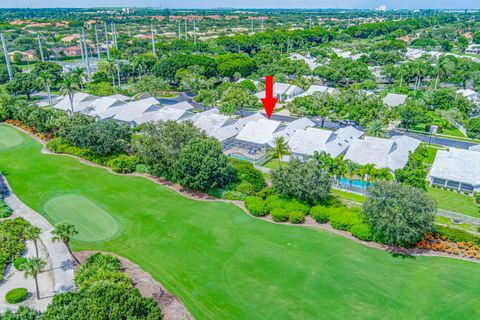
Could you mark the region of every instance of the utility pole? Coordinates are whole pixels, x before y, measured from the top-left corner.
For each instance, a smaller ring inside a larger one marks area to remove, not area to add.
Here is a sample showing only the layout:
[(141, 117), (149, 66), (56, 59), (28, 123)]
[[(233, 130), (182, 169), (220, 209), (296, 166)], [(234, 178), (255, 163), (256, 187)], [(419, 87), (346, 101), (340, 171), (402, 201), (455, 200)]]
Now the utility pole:
[(312, 18), (310, 15), (309, 22), (309, 28), (311, 31), (312, 27)]
[(251, 24), (251, 32), (254, 33), (254, 20), (252, 17)]
[(97, 56), (100, 61), (101, 58), (100, 51), (99, 40), (97, 26), (95, 23), (94, 27), (96, 43), (97, 52)]
[(41, 41), (38, 33), (37, 35), (37, 39), (39, 47), (39, 50), (42, 63), (43, 62), (45, 62), (42, 46)]
[(13, 75), (10, 63), (10, 58), (9, 60), (8, 52), (5, 40), (4, 35), (3, 33), (0, 33), (0, 38), (2, 43), (4, 58), (5, 56), (5, 61), (7, 68), (9, 79), (11, 82), (13, 79)]
[(85, 55), (85, 60), (86, 68), (88, 79), (92, 78), (91, 77), (90, 65), (89, 60), (88, 46), (87, 46), (85, 34), (83, 27), (82, 30), (82, 36), (84, 49)]
[(193, 25), (194, 39), (194, 43), (195, 47), (197, 45), (197, 41), (196, 28), (196, 22), (197, 21), (193, 20)]
[(153, 28), (153, 23), (151, 26), (151, 37), (152, 47), (152, 51), (154, 56), (157, 57), (156, 53), (155, 42), (155, 34)]
[(114, 41), (115, 45), (115, 49), (118, 50), (118, 40), (116, 28), (116, 24), (115, 23), (113, 25), (114, 29), (114, 33), (115, 43)]
[(264, 20), (262, 17), (261, 22), (261, 30), (264, 31)]
[(185, 31), (184, 29), (185, 35), (185, 40), (188, 41), (188, 31), (187, 20), (185, 17), (184, 22), (184, 27)]
[(176, 20), (178, 21), (178, 38), (180, 41), (182, 37), (181, 34), (181, 24), (180, 20)]
[(110, 51), (109, 51), (110, 49), (108, 35), (108, 31), (107, 24), (108, 23), (104, 22), (105, 31), (105, 35), (107, 50), (107, 59), (110, 60)]
[(79, 41), (81, 53), (82, 63), (85, 67), (85, 56), (84, 51), (83, 40), (82, 33), (80, 33)]

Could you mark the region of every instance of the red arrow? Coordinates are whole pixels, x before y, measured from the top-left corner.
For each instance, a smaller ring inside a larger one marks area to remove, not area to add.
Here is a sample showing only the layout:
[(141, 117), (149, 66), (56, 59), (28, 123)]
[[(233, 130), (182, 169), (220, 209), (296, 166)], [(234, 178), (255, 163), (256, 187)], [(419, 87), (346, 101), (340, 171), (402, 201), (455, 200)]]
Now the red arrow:
[(266, 92), (266, 97), (261, 99), (262, 102), (267, 115), (268, 119), (270, 119), (274, 109), (277, 102), (277, 99), (273, 97), (273, 76), (266, 76), (266, 82), (265, 86)]

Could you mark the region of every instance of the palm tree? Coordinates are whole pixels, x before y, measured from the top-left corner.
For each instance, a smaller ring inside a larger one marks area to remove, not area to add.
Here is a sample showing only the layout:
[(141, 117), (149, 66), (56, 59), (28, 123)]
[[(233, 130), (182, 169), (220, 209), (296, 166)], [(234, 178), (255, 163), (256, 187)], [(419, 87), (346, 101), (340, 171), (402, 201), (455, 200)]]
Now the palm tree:
[(365, 132), (366, 132), (366, 134), (374, 137), (378, 137), (383, 138), (387, 137), (387, 133), (385, 129), (384, 128), (382, 121), (378, 119), (376, 119), (367, 124)]
[(71, 72), (73, 76), (77, 78), (78, 83), (80, 86), (82, 93), (84, 89), (83, 86), (84, 79), (86, 74), (85, 73), (85, 69), (77, 66)]
[(278, 137), (275, 141), (275, 143), (274, 147), (268, 150), (268, 155), (274, 157), (272, 158), (277, 158), (279, 166), (281, 165), (281, 160), (283, 156), (291, 155), (291, 152), (288, 150), (286, 142), (284, 141), (284, 137)]
[(360, 166), (356, 163), (350, 160), (346, 160), (345, 163), (346, 175), (349, 180), (350, 188), (352, 188), (352, 183), (354, 179), (358, 178), (358, 175)]
[(342, 158), (335, 158), (333, 162), (333, 166), (332, 171), (334, 182), (337, 182), (337, 180), (345, 175), (347, 171), (345, 161), (344, 162)]
[(69, 245), (72, 236), (73, 236), (79, 233), (78, 232), (76, 228), (73, 224), (66, 223), (63, 223), (56, 225), (53, 231), (52, 232), (53, 235), (52, 240), (55, 241), (62, 241), (66, 246), (69, 252), (74, 259), (78, 264), (80, 264), (79, 260), (75, 257)]
[(51, 88), (54, 79), (53, 75), (46, 70), (42, 70), (38, 76), (37, 80), (41, 86), (44, 86), (48, 94), (49, 106), (52, 107)]
[(37, 299), (40, 299), (40, 295), (38, 283), (38, 274), (42, 272), (44, 272), (43, 271), (46, 265), (46, 261), (41, 258), (36, 257), (28, 259), (24, 265), (24, 277), (27, 278), (32, 278), (35, 280), (36, 290)]
[(316, 161), (322, 172), (331, 173), (332, 173), (334, 166), (334, 160), (327, 152), (323, 151), (320, 152), (320, 153), (316, 151), (313, 157), (315, 161)]
[(32, 226), (30, 226), (24, 230), (24, 236), (26, 240), (30, 240), (34, 242), (36, 254), (37, 259), (38, 257), (38, 249), (37, 240), (39, 240), (41, 232), (41, 229), (38, 227)]
[(368, 188), (368, 183), (372, 181), (375, 174), (376, 170), (373, 164), (367, 164), (363, 166), (362, 167), (360, 171), (362, 176), (362, 186), (364, 186), (364, 182), (367, 181), (367, 186)]
[(60, 94), (66, 96), (68, 95), (70, 101), (71, 109), (71, 114), (73, 117), (74, 111), (73, 101), (75, 92), (78, 88), (78, 82), (76, 77), (70, 73), (67, 73), (63, 78), (62, 82), (60, 85)]

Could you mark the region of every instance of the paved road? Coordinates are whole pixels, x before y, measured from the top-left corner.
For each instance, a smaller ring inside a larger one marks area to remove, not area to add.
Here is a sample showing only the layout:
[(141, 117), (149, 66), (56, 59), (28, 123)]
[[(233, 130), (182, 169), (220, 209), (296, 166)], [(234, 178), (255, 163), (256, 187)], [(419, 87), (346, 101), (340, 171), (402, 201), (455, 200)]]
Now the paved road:
[(441, 137), (415, 133), (394, 130), (389, 131), (390, 135), (394, 136), (399, 135), (406, 135), (417, 139), (427, 143), (436, 144), (448, 147), (454, 147), (456, 148), (467, 149), (472, 146), (476, 145), (476, 143), (446, 138)]

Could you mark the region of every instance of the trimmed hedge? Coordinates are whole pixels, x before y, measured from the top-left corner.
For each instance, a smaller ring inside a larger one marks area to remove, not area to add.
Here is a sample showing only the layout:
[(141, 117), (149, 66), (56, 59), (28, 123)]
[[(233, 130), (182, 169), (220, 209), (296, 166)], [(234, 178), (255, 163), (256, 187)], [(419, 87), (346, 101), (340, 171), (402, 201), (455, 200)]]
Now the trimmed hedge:
[(372, 241), (373, 239), (373, 235), (371, 230), (368, 224), (362, 223), (363, 224), (358, 224), (354, 225), (350, 228), (350, 232), (351, 232), (353, 236), (361, 240), (368, 241)]
[(278, 222), (284, 222), (288, 220), (289, 220), (289, 214), (285, 209), (281, 208), (276, 208), (271, 211), (271, 214), (273, 221)]
[(10, 216), (11, 216), (12, 212), (13, 212), (11, 208), (5, 203), (1, 197), (0, 198), (0, 218), (6, 218)]
[(51, 151), (57, 153), (73, 155), (101, 165), (106, 165), (109, 161), (115, 158), (111, 156), (109, 157), (104, 157), (96, 155), (95, 153), (89, 150), (76, 147), (69, 144), (65, 139), (59, 138), (55, 138), (50, 140), (47, 144), (47, 148)]
[(319, 206), (312, 207), (310, 210), (310, 215), (316, 222), (321, 224), (326, 223), (329, 221), (329, 217), (330, 217), (329, 213), (328, 208), (324, 207), (325, 206), (317, 205)]
[(339, 230), (350, 231), (351, 227), (355, 225), (362, 224), (363, 222), (361, 213), (357, 210), (355, 210), (344, 208), (341, 212), (334, 214), (330, 214), (330, 223), (332, 227)]
[(28, 290), (24, 288), (16, 288), (11, 290), (5, 295), (5, 299), (8, 303), (13, 304), (19, 303), (25, 301), (28, 296)]
[(222, 193), (221, 197), (222, 199), (231, 200), (244, 200), (247, 196), (244, 194), (240, 192), (234, 191), (226, 191)]
[(111, 159), (107, 164), (114, 172), (119, 173), (131, 173), (135, 171), (138, 163), (138, 159), (134, 156), (122, 155), (120, 155), (115, 158)]
[(288, 219), (290, 223), (297, 224), (303, 223), (305, 219), (305, 213), (301, 211), (294, 211), (289, 213), (289, 217)]
[(272, 195), (267, 197), (265, 201), (267, 208), (269, 212), (276, 208), (282, 208), (286, 210), (287, 212), (300, 211), (304, 213), (304, 214), (308, 213), (309, 209), (309, 206), (297, 200), (283, 198), (278, 195)]
[(16, 270), (23, 271), (25, 268), (25, 263), (27, 262), (27, 258), (23, 257), (18, 257), (20, 258), (15, 259), (13, 263), (14, 266)]
[(266, 203), (262, 198), (254, 196), (248, 196), (250, 197), (246, 197), (244, 203), (246, 207), (252, 215), (257, 216), (263, 216), (267, 214), (268, 213), (268, 209), (267, 208)]

